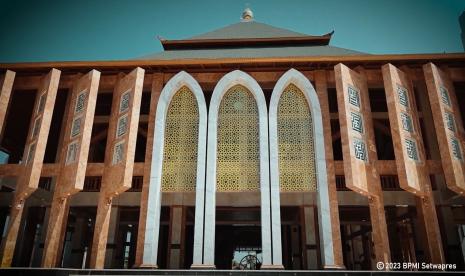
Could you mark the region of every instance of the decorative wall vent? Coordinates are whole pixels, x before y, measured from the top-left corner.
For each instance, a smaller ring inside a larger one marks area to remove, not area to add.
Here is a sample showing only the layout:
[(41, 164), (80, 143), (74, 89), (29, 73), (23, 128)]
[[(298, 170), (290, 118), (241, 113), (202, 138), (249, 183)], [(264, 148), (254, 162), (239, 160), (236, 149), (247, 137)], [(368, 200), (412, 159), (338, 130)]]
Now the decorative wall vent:
[(115, 143), (114, 149), (112, 161), (113, 164), (117, 164), (121, 162), (123, 160), (124, 156), (124, 146), (125, 140), (121, 141), (116, 144)]
[(80, 95), (77, 96), (75, 110), (75, 114), (82, 112), (84, 109), (85, 101), (87, 96), (87, 92), (85, 91), (82, 92), (78, 94)]

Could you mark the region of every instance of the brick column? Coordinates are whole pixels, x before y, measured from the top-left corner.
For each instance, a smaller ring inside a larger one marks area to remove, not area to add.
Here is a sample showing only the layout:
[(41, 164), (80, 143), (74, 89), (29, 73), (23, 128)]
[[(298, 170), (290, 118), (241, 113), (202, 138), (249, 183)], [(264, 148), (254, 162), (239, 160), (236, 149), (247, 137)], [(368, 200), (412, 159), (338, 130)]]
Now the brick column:
[(14, 197), (10, 214), (10, 218), (6, 237), (2, 241), (1, 250), (2, 254), (1, 263), (2, 268), (11, 266), (19, 229), (24, 209), (24, 205), (26, 200), (38, 187), (50, 127), (61, 71), (53, 69), (41, 80), (41, 85), (38, 91), (31, 120), (22, 162), (21, 171), (18, 178)]
[(101, 269), (104, 267), (105, 256), (112, 202), (113, 198), (131, 187), (133, 173), (135, 149), (136, 145), (142, 90), (144, 75), (144, 69), (140, 68), (136, 68), (132, 72), (125, 76), (120, 75), (120, 77), (115, 88), (113, 95), (112, 109), (110, 118), (105, 157), (105, 164), (97, 209), (96, 221), (94, 231), (90, 264), (90, 268)]
[(65, 117), (63, 127), (60, 156), (59, 161), (60, 171), (55, 184), (47, 232), (42, 260), (42, 267), (54, 267), (60, 265), (61, 254), (66, 227), (70, 196), (82, 190), (84, 183), (95, 109), (97, 96), (97, 92), (100, 78), (100, 72), (94, 70), (76, 80), (65, 111)]
[(426, 156), (422, 139), (416, 102), (413, 92), (413, 84), (406, 74), (392, 65), (387, 63), (382, 69), (388, 107), (391, 130), (396, 158), (397, 169), (401, 188), (414, 194), (417, 198), (416, 200), (419, 220), (423, 221), (427, 240), (427, 247), (431, 261), (441, 263), (444, 261), (442, 245), (433, 194), (432, 195), (431, 185), (426, 162)]
[(4, 122), (6, 115), (7, 111), (14, 80), (15, 76), (16, 73), (12, 71), (8, 70), (7, 70), (4, 75), (0, 78), (0, 138), (4, 130), (3, 129)]
[(343, 150), (344, 162), (344, 169), (347, 187), (367, 197), (369, 202), (370, 214), (372, 229), (372, 236), (375, 249), (376, 260), (382, 262), (390, 262), (390, 251), (381, 185), (379, 175), (376, 169), (377, 154), (366, 77), (361, 68), (362, 74), (360, 74), (350, 69), (346, 66), (342, 64), (335, 65), (335, 76), (338, 99), (339, 114), (341, 129), (341, 138)]

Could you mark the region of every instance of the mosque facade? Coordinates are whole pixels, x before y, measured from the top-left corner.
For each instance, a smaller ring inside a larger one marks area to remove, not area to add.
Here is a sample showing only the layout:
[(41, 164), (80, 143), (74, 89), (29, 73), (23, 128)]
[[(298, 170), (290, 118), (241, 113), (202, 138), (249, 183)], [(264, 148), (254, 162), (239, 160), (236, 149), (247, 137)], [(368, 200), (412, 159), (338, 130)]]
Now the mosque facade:
[(3, 231), (0, 254), (2, 267), (128, 268), (191, 269), (263, 269), (309, 270), (324, 269), (377, 270), (377, 263), (412, 263), (455, 264), (457, 270), (465, 270), (465, 123), (465, 53), (373, 55), (329, 45), (334, 32), (321, 35), (308, 35), (256, 22), (250, 9), (245, 9), (240, 22), (204, 34), (181, 40), (159, 39), (165, 51), (133, 60), (0, 64), (0, 150), (3, 156), (0, 166), (0, 227)]

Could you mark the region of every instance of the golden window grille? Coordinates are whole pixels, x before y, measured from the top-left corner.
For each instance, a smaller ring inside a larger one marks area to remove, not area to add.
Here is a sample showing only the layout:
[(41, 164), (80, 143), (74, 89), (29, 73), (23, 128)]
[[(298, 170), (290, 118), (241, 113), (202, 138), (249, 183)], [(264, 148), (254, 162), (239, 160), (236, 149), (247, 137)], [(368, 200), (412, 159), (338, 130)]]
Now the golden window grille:
[(196, 184), (197, 168), (198, 135), (199, 127), (199, 113), (197, 103), (195, 96), (189, 88), (183, 86), (174, 95), (169, 105), (167, 113), (165, 129), (164, 146), (164, 152), (162, 172), (162, 192), (191, 192), (195, 191)]
[(291, 83), (283, 92), (279, 101), (277, 118), (279, 157), (279, 170), (280, 190), (284, 192), (316, 191), (315, 159), (314, 154), (314, 140), (312, 118), (310, 110), (305, 96), (301, 90)]
[(218, 118), (217, 149), (217, 191), (221, 192), (258, 191), (260, 186), (260, 173), (259, 130), (259, 117), (257, 104), (251, 92), (245, 86), (237, 85), (228, 90), (225, 94), (220, 104)]

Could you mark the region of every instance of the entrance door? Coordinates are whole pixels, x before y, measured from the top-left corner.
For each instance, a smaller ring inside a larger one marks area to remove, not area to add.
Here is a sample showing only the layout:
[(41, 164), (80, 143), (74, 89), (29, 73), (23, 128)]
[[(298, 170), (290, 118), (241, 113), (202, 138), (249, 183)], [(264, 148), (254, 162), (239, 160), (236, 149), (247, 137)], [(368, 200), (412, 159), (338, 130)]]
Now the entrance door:
[(121, 236), (120, 234), (122, 247), (121, 253), (122, 259), (122, 268), (127, 269), (133, 267), (135, 259), (136, 240), (137, 234), (136, 225), (130, 224), (120, 225)]
[(113, 256), (113, 260), (109, 267), (114, 268), (132, 268), (134, 264), (135, 260), (136, 244), (138, 231), (139, 211), (139, 207), (118, 207), (118, 219), (117, 226), (115, 230), (115, 247), (110, 250), (107, 250), (107, 254), (111, 254), (108, 256)]
[(215, 262), (218, 269), (254, 270), (260, 269), (262, 261), (261, 234), (261, 230), (260, 226), (239, 224), (232, 224), (230, 225), (218, 225), (216, 229), (218, 237), (216, 240), (216, 245), (217, 251), (215, 258)]
[(70, 207), (68, 216), (67, 225), (65, 236), (65, 240), (63, 244), (62, 259), (61, 267), (74, 268), (87, 268), (89, 267), (93, 233), (96, 214), (96, 207)]
[(372, 270), (372, 265), (375, 264), (374, 245), (372, 241), (372, 230), (370, 220), (370, 215), (368, 207), (362, 206), (353, 206), (349, 207), (340, 207), (341, 229), (341, 235), (343, 250), (344, 263), (347, 269), (352, 270)]
[(26, 220), (24, 221), (22, 233), (18, 239), (18, 244), (15, 257), (13, 260), (13, 266), (30, 267), (36, 267), (40, 266), (41, 253), (40, 244), (40, 237), (42, 232), (43, 224), (45, 216), (45, 207), (29, 207), (27, 210)]
[(218, 269), (253, 270), (259, 270), (263, 261), (262, 256), (261, 238), (260, 211), (260, 207), (246, 208), (221, 208), (220, 206), (217, 210), (217, 219), (215, 245), (215, 264)]

